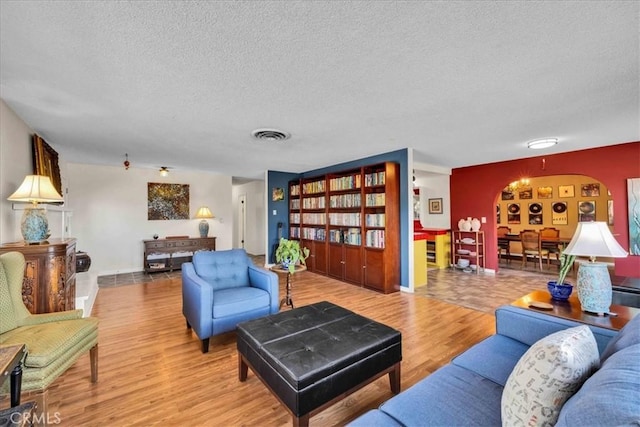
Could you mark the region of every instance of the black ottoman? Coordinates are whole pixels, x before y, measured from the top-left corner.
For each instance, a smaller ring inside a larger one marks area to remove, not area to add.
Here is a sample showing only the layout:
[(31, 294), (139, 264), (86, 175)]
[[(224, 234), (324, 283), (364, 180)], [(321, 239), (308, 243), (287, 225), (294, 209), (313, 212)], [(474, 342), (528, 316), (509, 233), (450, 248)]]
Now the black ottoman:
[(392, 393), (400, 393), (401, 333), (396, 330), (328, 302), (321, 302), (238, 324), (237, 329), (237, 347), (239, 354), (239, 381), (245, 381), (249, 367), (293, 415), (293, 426), (307, 426), (310, 417), (388, 372)]

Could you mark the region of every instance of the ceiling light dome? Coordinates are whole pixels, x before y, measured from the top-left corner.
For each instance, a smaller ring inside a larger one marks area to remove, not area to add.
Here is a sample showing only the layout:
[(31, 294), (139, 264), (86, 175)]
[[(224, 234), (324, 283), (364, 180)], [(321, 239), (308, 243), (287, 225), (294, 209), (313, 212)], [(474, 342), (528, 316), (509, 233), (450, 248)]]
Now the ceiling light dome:
[(555, 138), (543, 138), (545, 139), (540, 139), (529, 141), (527, 144), (528, 148), (533, 149), (541, 149), (548, 148), (557, 144), (559, 139)]

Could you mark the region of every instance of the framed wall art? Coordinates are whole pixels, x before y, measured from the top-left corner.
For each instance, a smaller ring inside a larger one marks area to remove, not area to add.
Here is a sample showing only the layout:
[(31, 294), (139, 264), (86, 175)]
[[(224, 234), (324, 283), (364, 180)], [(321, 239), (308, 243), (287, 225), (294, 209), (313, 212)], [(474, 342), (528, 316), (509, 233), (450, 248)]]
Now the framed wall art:
[(428, 199), (428, 206), (429, 214), (441, 214), (443, 213), (442, 198), (434, 198), (432, 199)]
[(58, 161), (58, 153), (43, 139), (34, 133), (33, 137), (34, 171), (35, 175), (41, 175), (49, 177), (54, 187), (60, 195), (64, 197), (62, 192), (60, 172)]
[(529, 203), (529, 225), (541, 225), (543, 222), (542, 203)]
[(506, 188), (502, 190), (501, 200), (513, 200), (515, 199), (515, 195), (513, 191), (512, 191), (508, 188)]
[(552, 202), (552, 225), (568, 225), (568, 216), (567, 211), (568, 207), (567, 202)]
[(631, 178), (627, 180), (627, 195), (629, 226), (629, 251), (630, 255), (640, 255), (640, 178)]
[(189, 219), (189, 184), (148, 183), (148, 220), (178, 220)]
[(578, 222), (589, 222), (596, 221), (596, 201), (578, 201)]
[(562, 185), (560, 186), (559, 187), (559, 197), (562, 198), (570, 198), (575, 196), (574, 190), (574, 186), (572, 185)]
[(520, 205), (517, 203), (510, 203), (507, 208), (508, 213), (507, 222), (509, 224), (520, 224)]
[(272, 201), (280, 201), (284, 200), (284, 189), (282, 188), (274, 187), (272, 190)]
[(533, 191), (532, 187), (525, 187), (519, 190), (519, 198), (522, 199), (532, 199), (533, 197)]
[(600, 195), (600, 184), (598, 183), (589, 183), (587, 184), (582, 184), (581, 187), (581, 196), (584, 197), (599, 197)]
[(552, 198), (553, 194), (553, 187), (549, 186), (544, 186), (546, 187), (538, 187), (537, 192), (537, 197), (540, 199)]

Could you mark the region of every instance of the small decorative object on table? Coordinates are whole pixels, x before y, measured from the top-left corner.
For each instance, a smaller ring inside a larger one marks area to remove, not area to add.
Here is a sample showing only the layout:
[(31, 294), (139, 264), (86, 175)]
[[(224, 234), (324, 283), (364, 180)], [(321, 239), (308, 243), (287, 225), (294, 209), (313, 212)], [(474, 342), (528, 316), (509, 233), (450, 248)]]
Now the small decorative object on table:
[(555, 281), (549, 281), (547, 286), (552, 298), (556, 300), (567, 301), (572, 292), (573, 286), (564, 282), (569, 269), (571, 268), (576, 256), (563, 253), (560, 256), (560, 269), (558, 279)]
[(301, 248), (299, 241), (281, 238), (275, 254), (276, 258), (276, 262), (281, 264), (284, 269), (288, 269), (290, 274), (294, 274), (296, 264), (306, 265), (305, 261), (309, 254), (309, 248)]

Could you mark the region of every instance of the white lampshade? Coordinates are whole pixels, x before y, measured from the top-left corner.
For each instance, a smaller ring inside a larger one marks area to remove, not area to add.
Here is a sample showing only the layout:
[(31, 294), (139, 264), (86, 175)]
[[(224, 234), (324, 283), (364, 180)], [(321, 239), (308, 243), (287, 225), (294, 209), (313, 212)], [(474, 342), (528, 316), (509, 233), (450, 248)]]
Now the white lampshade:
[(569, 255), (596, 257), (607, 257), (620, 258), (625, 257), (629, 254), (620, 246), (611, 233), (606, 222), (579, 222), (576, 231), (569, 244), (563, 252)]
[(63, 197), (59, 194), (53, 186), (49, 177), (38, 175), (28, 175), (17, 190), (12, 195), (8, 197), (8, 201), (29, 202), (33, 203), (44, 202), (58, 202), (63, 201)]
[(204, 206), (203, 206), (198, 209), (198, 210), (195, 216), (195, 218), (202, 219), (214, 218), (214, 216), (208, 207)]

